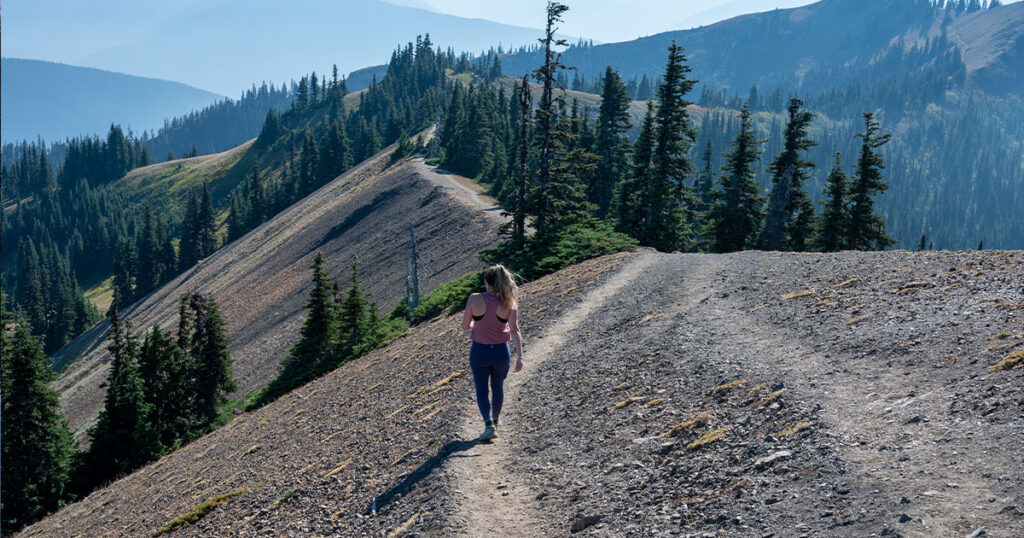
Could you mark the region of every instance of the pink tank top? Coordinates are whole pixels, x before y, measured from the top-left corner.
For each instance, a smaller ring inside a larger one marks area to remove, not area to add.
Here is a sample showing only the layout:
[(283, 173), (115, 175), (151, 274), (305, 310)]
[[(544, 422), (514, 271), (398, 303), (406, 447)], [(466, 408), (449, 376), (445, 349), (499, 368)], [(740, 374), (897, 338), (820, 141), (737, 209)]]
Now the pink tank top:
[(471, 333), (471, 339), (475, 342), (488, 345), (502, 344), (510, 341), (511, 325), (516, 323), (517, 309), (512, 309), (507, 320), (499, 319), (497, 313), (500, 302), (498, 298), (490, 293), (485, 292), (480, 294), (484, 299), (486, 307), (484, 315), (478, 319), (474, 316), (474, 321)]

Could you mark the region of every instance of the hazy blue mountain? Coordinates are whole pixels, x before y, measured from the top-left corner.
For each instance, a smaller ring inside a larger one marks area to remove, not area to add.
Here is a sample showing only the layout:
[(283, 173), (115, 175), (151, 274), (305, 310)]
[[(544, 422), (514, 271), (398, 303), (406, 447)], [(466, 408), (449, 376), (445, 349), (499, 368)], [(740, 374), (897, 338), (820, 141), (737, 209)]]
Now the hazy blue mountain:
[[(947, 19), (948, 12), (935, 9), (926, 0), (825, 0), (806, 6), (745, 15), (700, 28), (667, 32), (631, 41), (568, 49), (563, 56), (563, 63), (576, 67), (582, 76), (591, 77), (598, 75), (610, 64), (628, 79), (636, 75), (659, 76), (664, 66), (666, 49), (674, 39), (684, 47), (695, 77), (708, 86), (744, 94), (755, 84), (761, 89), (779, 86), (804, 93), (828, 90), (835, 86), (837, 73), (871, 69), (879, 54), (889, 49), (899, 38), (905, 47), (927, 44), (928, 39), (944, 36), (960, 46), (970, 76), (986, 89), (996, 90), (1021, 89), (1013, 83), (1024, 69), (1024, 2)], [(502, 58), (502, 65), (507, 74), (520, 75), (539, 65), (540, 53), (533, 52)]]
[(2, 137), (5, 142), (41, 137), (48, 141), (58, 141), (68, 137), (105, 133), (112, 122), (137, 133), (162, 127), (165, 120), (203, 108), (224, 97), (219, 95), (180, 83), (42, 61), (4, 58), (0, 63), (4, 81), (0, 89), (0, 106), (2, 110)]
[(342, 74), (368, 66), (386, 63), (395, 47), (428, 32), (432, 41), (443, 48), (452, 47), (458, 51), (479, 51), (499, 44), (510, 45), (532, 44), (540, 34), (538, 30), (452, 16), (422, 9), (396, 5), (379, 0), (362, 0), (347, 2), (300, 0), (285, 3), (273, 0), (222, 0), (193, 4), (164, 20), (143, 35), (135, 35), (106, 50), (85, 55), (75, 63), (147, 76), (178, 80), (233, 96), (254, 82), (267, 81), (284, 82), (314, 70), (322, 74), (329, 71), (335, 63)]

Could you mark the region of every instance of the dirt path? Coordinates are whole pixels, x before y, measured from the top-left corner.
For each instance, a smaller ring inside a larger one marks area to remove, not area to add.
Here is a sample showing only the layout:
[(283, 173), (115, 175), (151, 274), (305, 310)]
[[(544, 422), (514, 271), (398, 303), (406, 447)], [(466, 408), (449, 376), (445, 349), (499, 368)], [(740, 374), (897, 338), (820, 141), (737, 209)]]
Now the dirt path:
[[(865, 517), (851, 526), (849, 532), (873, 533), (882, 530), (915, 536), (957, 536), (978, 528), (974, 512), (982, 512), (1001, 497), (1000, 488), (994, 487), (991, 468), (986, 471), (987, 445), (970, 439), (975, 436), (962, 421), (946, 412), (953, 400), (950, 388), (941, 377), (918, 368), (901, 367), (883, 359), (878, 351), (887, 337), (870, 331), (864, 346), (852, 342), (835, 346), (836, 335), (820, 327), (780, 326), (758, 320), (737, 294), (731, 279), (721, 278), (705, 287), (689, 287), (684, 302), (698, 307), (679, 309), (681, 323), (718, 329), (713, 346), (716, 355), (741, 357), (737, 364), (745, 372), (778, 377), (796, 397), (821, 407), (820, 418), (834, 437), (849, 471), (839, 489), (854, 489), (854, 501)], [(720, 257), (703, 257), (701, 263), (718, 274), (742, 274), (731, 261)], [(655, 274), (672, 275), (672, 268), (656, 268)], [(952, 452), (948, 444), (961, 437)]]
[[(510, 374), (506, 382), (506, 406), (498, 439), (492, 443), (480, 443), (453, 459), (453, 474), (457, 481), (459, 516), (466, 524), (465, 535), (473, 537), (499, 537), (538, 536), (548, 526), (529, 487), (508, 469), (509, 455), (508, 439), (517, 436), (518, 407), (531, 404), (518, 399), (518, 387), (529, 382), (534, 373), (544, 368), (544, 363), (562, 347), (581, 322), (613, 296), (632, 283), (657, 259), (656, 255), (645, 252), (619, 270), (616, 275), (584, 297), (582, 302), (555, 323), (535, 342), (524, 342), (524, 371)], [(481, 432), (481, 420), (474, 401), (465, 407), (464, 439), (473, 439)]]
[(502, 209), (497, 200), (486, 194), (485, 188), (479, 184), (467, 178), (449, 173), (438, 167), (427, 165), (421, 158), (417, 158), (413, 165), (416, 171), (422, 174), (434, 184), (446, 189), (459, 201), (477, 211), (488, 218), (496, 219), (502, 223), (509, 219), (502, 216)]

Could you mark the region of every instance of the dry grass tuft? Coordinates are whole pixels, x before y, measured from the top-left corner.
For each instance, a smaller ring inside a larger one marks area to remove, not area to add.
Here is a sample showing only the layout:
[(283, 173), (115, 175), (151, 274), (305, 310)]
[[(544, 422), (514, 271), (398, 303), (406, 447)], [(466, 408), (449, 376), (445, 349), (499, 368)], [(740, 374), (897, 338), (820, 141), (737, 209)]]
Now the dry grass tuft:
[(624, 388), (628, 385), (628, 381), (625, 381), (614, 387), (613, 388), (612, 390), (620, 390)]
[(241, 456), (242, 457), (247, 456), (255, 452), (261, 448), (261, 444), (255, 444), (245, 451)]
[(695, 429), (705, 424), (711, 420), (711, 415), (705, 412), (701, 412), (678, 424), (662, 435), (662, 437), (675, 437), (684, 432), (691, 432)]
[(401, 455), (390, 464), (390, 467), (395, 467), (406, 459), (414, 453), (416, 449), (415, 448), (408, 451)]
[(638, 324), (643, 324), (649, 321), (662, 317), (663, 314), (659, 313), (654, 313), (645, 316), (638, 321)]
[(172, 531), (190, 526), (203, 517), (215, 508), (224, 504), (231, 499), (259, 488), (265, 485), (265, 483), (261, 483), (252, 487), (231, 492), (211, 498), (193, 509), (169, 522), (163, 527), (162, 527), (151, 535), (155, 537)]
[(396, 528), (388, 534), (388, 538), (396, 538), (407, 532), (417, 520), (421, 518), (421, 516), (425, 515), (430, 512), (423, 512), (421, 513), (417, 513), (413, 515), (403, 523), (403, 524)]
[(740, 379), (719, 386), (715, 388), (711, 394), (711, 396), (715, 396), (719, 394), (727, 391), (735, 387), (746, 384), (749, 381), (745, 379)]
[(613, 406), (613, 410), (620, 409), (638, 401), (641, 401), (643, 398), (639, 396), (631, 396), (626, 399), (621, 401), (617, 403)]
[(755, 307), (754, 307), (749, 310), (748, 313), (752, 313), (756, 311), (760, 310), (767, 307), (767, 305), (760, 305)]
[(781, 300), (788, 300), (814, 295), (814, 292), (810, 290), (805, 289), (803, 290), (799, 290), (791, 293), (780, 295)]
[(446, 385), (458, 377), (462, 376), (463, 372), (462, 370), (457, 370), (448, 377), (437, 382), (434, 386), (437, 387), (441, 387)]
[(722, 439), (730, 428), (727, 427), (722, 427), (706, 432), (698, 439), (686, 446), (687, 450), (691, 450), (696, 449)]
[(407, 404), (397, 409), (389, 415), (389, 419), (399, 414), (409, 408), (410, 406)]
[(756, 395), (758, 393), (762, 390), (766, 388), (768, 386), (767, 385), (763, 383), (758, 385), (747, 391), (747, 395), (750, 396)]
[(859, 279), (857, 278), (851, 278), (849, 279), (844, 281), (834, 286), (834, 289), (838, 289), (854, 283), (859, 281)]
[(412, 413), (415, 416), (428, 411), (441, 403), (442, 401), (438, 400), (434, 402), (426, 405), (417, 410)]
[(850, 319), (843, 323), (848, 326), (855, 324), (868, 319), (874, 315), (870, 312)]
[(1010, 354), (1007, 356), (998, 363), (988, 367), (988, 371), (992, 373), (1024, 367), (1024, 350)]
[(804, 430), (812, 426), (811, 422), (801, 422), (786, 428), (778, 434), (784, 436), (789, 436)]
[(419, 421), (422, 422), (429, 420), (435, 416), (440, 412), (446, 408), (442, 406), (438, 407), (429, 413), (419, 418)]
[(781, 389), (771, 393), (766, 397), (760, 401), (755, 405), (755, 409), (760, 409), (770, 405), (778, 399), (787, 389)]
[(329, 478), (333, 476), (348, 467), (353, 461), (352, 456), (338, 466), (324, 474), (324, 478)]
[(647, 402), (644, 406), (644, 407), (649, 408), (653, 407), (659, 404), (664, 402), (666, 400), (663, 398), (656, 398)]

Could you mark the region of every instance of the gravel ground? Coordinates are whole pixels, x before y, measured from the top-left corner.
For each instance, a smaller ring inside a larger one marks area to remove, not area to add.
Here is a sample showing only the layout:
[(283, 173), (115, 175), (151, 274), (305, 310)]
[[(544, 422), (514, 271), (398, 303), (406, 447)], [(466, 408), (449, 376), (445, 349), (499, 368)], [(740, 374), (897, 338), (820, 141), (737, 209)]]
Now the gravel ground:
[[(243, 491), (177, 534), (200, 536), (492, 536), (1023, 536), (1021, 485), (1024, 481), (1024, 370), (992, 368), (1024, 351), (1024, 252), (786, 254), (754, 252), (726, 255), (664, 254), (643, 250), (588, 262), (527, 285), (521, 306), (528, 368), (510, 383), (500, 439), (487, 446), (468, 441), (476, 414), (458, 315), (439, 319), (259, 411), (240, 416), (228, 426), (27, 529), (25, 535), (148, 535), (180, 514), (220, 494)], [(494, 533), (493, 519), (513, 521)]]
[[(597, 536), (724, 535), (737, 536), (965, 536), (983, 527), (993, 536), (1022, 536), (1021, 485), (1024, 481), (1024, 370), (989, 372), (986, 368), (1024, 347), (1024, 252), (912, 253), (900, 252), (784, 255), (754, 252), (723, 256), (654, 254), (655, 264), (580, 324), (572, 338), (517, 392), (508, 472), (537, 492), (528, 508), (546, 515), (545, 534), (564, 535), (574, 530)], [(698, 441), (721, 435), (703, 446)]]
[[(174, 536), (382, 536), (406, 528), (421, 535), (448, 536), (456, 526), (456, 507), (447, 466), (475, 444), (460, 440), (465, 405), (472, 401), (471, 375), (468, 370), (468, 340), (460, 332), (461, 316), (450, 316), (420, 326), (387, 347), (351, 363), (257, 411), (240, 415), (225, 427), (124, 478), (24, 530), (22, 536), (148, 536), (181, 515), (221, 495), (237, 493), (190, 526), (173, 532)], [(526, 285), (521, 319), (527, 339), (534, 337), (573, 305), (584, 292), (631, 256), (623, 254), (590, 261)], [(576, 283), (571, 289), (561, 285), (567, 280)]]

